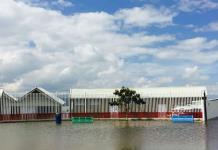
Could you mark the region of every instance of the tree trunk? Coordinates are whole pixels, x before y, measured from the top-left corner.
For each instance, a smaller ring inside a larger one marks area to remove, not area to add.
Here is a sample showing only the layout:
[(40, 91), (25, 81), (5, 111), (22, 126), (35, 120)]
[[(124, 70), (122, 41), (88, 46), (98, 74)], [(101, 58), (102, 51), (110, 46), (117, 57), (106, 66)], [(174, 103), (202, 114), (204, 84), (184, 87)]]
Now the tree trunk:
[(128, 106), (129, 105), (125, 104), (125, 111), (126, 119), (128, 122)]

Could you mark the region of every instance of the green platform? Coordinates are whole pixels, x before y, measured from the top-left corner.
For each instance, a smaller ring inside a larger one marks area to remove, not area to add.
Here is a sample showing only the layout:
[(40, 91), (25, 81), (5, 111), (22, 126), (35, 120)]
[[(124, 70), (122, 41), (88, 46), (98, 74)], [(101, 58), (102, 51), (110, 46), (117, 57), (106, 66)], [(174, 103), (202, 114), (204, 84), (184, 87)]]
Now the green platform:
[(71, 121), (73, 122), (71, 123), (93, 123), (94, 120), (93, 117), (72, 117)]

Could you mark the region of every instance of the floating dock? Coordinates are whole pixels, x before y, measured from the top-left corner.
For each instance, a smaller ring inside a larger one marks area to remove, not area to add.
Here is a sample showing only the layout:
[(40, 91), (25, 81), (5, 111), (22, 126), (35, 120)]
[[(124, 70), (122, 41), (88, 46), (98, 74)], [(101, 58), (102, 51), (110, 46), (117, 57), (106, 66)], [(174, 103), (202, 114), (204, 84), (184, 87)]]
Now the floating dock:
[(171, 118), (172, 122), (177, 123), (193, 123), (194, 122), (194, 118), (193, 115), (173, 115)]
[(74, 117), (71, 119), (72, 123), (93, 123), (94, 121), (93, 117)]

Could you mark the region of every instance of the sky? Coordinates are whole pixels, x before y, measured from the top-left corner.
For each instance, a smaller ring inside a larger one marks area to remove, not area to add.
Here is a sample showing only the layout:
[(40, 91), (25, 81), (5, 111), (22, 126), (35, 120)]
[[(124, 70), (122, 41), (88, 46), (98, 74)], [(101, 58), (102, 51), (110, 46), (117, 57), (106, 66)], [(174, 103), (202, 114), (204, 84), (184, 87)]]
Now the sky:
[(135, 87), (186, 86), (207, 86), (210, 95), (217, 95), (218, 89), (218, 0), (106, 0), (1, 0), (0, 7), (0, 87), (11, 92), (30, 90), (34, 87), (39, 86), (51, 91), (65, 91), (71, 88), (117, 88), (122, 86)]

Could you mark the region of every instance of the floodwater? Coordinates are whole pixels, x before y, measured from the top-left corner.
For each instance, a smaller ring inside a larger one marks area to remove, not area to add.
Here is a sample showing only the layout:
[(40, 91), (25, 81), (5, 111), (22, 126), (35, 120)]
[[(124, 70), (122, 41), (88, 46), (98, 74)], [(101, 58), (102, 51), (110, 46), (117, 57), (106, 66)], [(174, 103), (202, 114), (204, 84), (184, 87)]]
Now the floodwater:
[(200, 123), (172, 123), (168, 121), (96, 121), (92, 124), (73, 124), (69, 121), (62, 122), (62, 125), (57, 125), (53, 122), (39, 122), (17, 123), (4, 123), (0, 124), (0, 150), (218, 150), (218, 120), (210, 120), (207, 125)]

